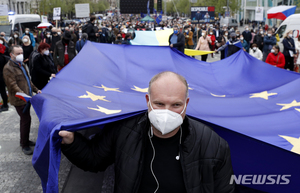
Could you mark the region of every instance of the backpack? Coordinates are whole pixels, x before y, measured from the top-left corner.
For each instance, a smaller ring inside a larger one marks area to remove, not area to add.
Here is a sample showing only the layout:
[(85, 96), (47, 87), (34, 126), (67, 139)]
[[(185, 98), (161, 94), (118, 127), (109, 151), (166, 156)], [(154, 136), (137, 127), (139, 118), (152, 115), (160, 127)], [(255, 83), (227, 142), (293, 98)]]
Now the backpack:
[(88, 23), (82, 26), (82, 33), (87, 33), (88, 25)]
[(35, 57), (40, 53), (36, 50), (34, 51), (30, 54), (28, 63), (29, 71), (30, 75), (32, 76), (34, 64)]

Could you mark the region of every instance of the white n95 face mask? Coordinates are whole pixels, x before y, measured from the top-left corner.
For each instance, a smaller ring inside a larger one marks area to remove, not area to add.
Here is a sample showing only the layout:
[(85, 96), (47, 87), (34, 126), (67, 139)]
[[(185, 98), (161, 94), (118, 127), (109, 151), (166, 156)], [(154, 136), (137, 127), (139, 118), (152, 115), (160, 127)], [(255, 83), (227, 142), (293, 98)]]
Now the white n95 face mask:
[(184, 108), (180, 114), (177, 113), (169, 110), (167, 109), (156, 109), (154, 110), (150, 101), (150, 97), (149, 100), (150, 106), (152, 110), (152, 111), (149, 112), (149, 119), (153, 126), (162, 133), (162, 136), (171, 132), (181, 125), (183, 123), (183, 119), (181, 115), (184, 111), (186, 107), (186, 102)]

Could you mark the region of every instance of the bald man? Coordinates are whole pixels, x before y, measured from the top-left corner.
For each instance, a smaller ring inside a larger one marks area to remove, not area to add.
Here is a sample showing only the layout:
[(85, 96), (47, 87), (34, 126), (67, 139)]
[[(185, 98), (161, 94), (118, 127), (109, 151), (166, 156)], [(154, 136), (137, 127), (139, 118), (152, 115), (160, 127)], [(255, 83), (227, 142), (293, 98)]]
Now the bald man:
[(146, 99), (148, 110), (147, 114), (138, 115), (130, 118), (106, 125), (101, 134), (97, 134), (92, 140), (88, 140), (79, 134), (66, 131), (60, 131), (59, 134), (62, 138), (62, 151), (73, 164), (86, 171), (90, 171), (94, 172), (103, 171), (111, 164), (115, 163), (115, 187), (114, 192), (131, 193), (135, 192), (142, 193), (154, 192), (161, 193), (201, 193), (205, 192), (209, 193), (213, 192), (228, 193), (234, 192), (234, 184), (230, 184), (230, 179), (233, 172), (231, 163), (230, 152), (227, 142), (216, 134), (212, 129), (201, 123), (186, 116), (186, 110), (189, 102), (188, 91), (188, 86), (185, 78), (175, 73), (166, 71), (158, 74), (151, 79), (148, 92)]

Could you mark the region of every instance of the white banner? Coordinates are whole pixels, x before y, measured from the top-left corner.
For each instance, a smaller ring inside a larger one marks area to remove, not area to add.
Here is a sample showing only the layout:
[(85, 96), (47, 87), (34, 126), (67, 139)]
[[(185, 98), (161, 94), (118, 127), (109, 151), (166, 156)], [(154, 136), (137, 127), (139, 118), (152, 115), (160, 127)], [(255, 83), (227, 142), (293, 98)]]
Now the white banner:
[(76, 16), (77, 18), (81, 18), (90, 17), (90, 8), (88, 3), (86, 4), (75, 4), (75, 8)]
[(61, 7), (55, 7), (57, 8), (53, 8), (53, 20), (60, 20), (61, 12)]
[(255, 12), (255, 21), (263, 21), (263, 14), (264, 10), (263, 7), (256, 7)]
[(43, 15), (41, 17), (41, 23), (48, 23), (48, 21), (47, 16)]
[(8, 16), (8, 6), (6, 5), (0, 5), (0, 16)]

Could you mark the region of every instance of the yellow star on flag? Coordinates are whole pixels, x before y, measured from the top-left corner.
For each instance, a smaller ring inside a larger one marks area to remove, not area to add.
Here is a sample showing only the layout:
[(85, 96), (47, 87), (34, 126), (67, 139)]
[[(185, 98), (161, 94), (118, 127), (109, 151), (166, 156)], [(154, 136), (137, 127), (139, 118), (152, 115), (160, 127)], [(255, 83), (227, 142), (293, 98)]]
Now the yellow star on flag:
[(118, 113), (122, 111), (123, 110), (110, 110), (105, 108), (98, 105), (96, 106), (99, 108), (95, 108), (87, 107), (89, 109), (101, 112), (107, 114), (107, 115), (112, 114)]
[(101, 84), (101, 87), (97, 86), (95, 86), (93, 87), (100, 88), (104, 89), (104, 91), (110, 91), (121, 92), (123, 91), (119, 91), (119, 88), (111, 88), (105, 87), (105, 86)]
[(294, 109), (297, 110), (299, 113), (300, 111), (300, 109), (296, 108)]
[(293, 102), (287, 104), (275, 103), (278, 105), (283, 106), (280, 110), (280, 111), (288, 109), (294, 107), (300, 106), (300, 102), (298, 102), (295, 100), (293, 100)]
[(248, 98), (262, 98), (266, 100), (268, 100), (269, 95), (270, 96), (277, 95), (277, 93), (268, 93), (268, 91), (264, 91), (260, 93), (254, 93), (249, 95), (253, 95)]
[(290, 150), (295, 153), (300, 154), (300, 137), (298, 138), (291, 137), (287, 136), (279, 135), (281, 137), (287, 140), (287, 141), (293, 145), (293, 148)]
[(140, 88), (134, 85), (133, 84), (134, 88), (130, 88), (135, 91), (144, 93), (148, 93), (148, 87), (146, 88)]
[(110, 101), (109, 101), (105, 99), (103, 99), (107, 96), (102, 96), (96, 95), (90, 92), (86, 91), (87, 95), (83, 95), (78, 97), (79, 98), (89, 98), (93, 101), (100, 100), (108, 102), (112, 102)]

